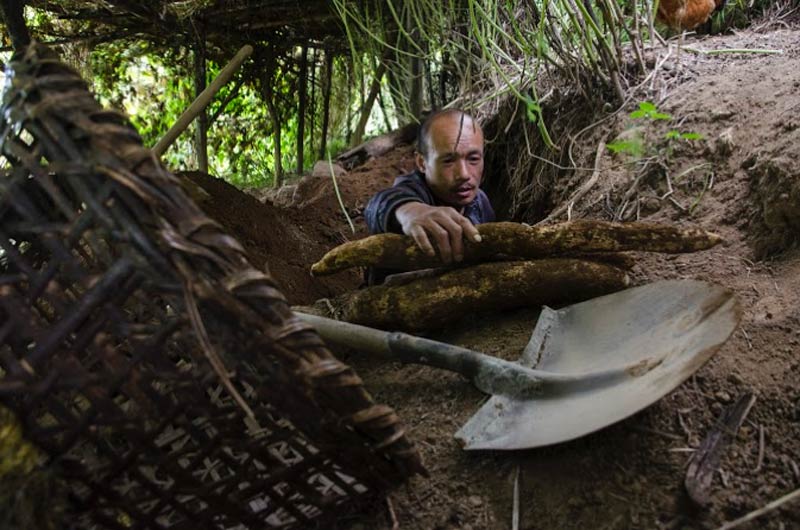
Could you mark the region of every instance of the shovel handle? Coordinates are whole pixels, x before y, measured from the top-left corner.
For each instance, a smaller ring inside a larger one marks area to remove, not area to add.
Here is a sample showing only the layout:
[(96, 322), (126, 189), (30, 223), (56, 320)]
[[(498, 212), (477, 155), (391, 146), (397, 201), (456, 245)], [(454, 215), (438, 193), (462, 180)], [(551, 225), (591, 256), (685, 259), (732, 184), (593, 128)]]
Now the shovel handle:
[(388, 332), (368, 327), (309, 314), (294, 312), (297, 316), (315, 328), (318, 333), (327, 343), (342, 347), (363, 350), (387, 359), (407, 364), (419, 364), (428, 365), (459, 373), (469, 378), (474, 378), (481, 364), (495, 359), (480, 353), (460, 347), (399, 332)]
[(541, 378), (540, 373), (524, 366), (468, 349), (399, 332), (387, 332), (359, 325), (295, 311), (296, 315), (315, 328), (319, 335), (329, 344), (362, 350), (387, 359), (407, 364), (420, 364), (443, 369), (461, 374), (471, 380), (481, 390), (490, 394), (497, 394), (515, 397), (528, 397), (538, 394), (550, 378)]
[(660, 361), (647, 360), (629, 365), (590, 373), (564, 374), (541, 371), (468, 349), (399, 332), (387, 332), (359, 325), (295, 311), (295, 315), (314, 327), (319, 335), (329, 344), (362, 350), (387, 359), (407, 364), (420, 364), (439, 368), (458, 373), (468, 378), (481, 390), (487, 393), (519, 398), (528, 398), (544, 394), (553, 395), (586, 390), (612, 384), (640, 376), (659, 364)]

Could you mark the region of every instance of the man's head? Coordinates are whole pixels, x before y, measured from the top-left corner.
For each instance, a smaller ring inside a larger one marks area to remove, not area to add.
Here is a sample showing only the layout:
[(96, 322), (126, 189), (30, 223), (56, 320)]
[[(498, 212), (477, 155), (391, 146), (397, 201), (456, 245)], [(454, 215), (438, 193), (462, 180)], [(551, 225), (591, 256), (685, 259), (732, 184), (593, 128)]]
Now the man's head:
[(481, 182), (484, 164), (483, 151), (483, 133), (480, 127), (471, 116), (460, 110), (448, 109), (433, 114), (423, 124), (420, 130), (417, 149), (416, 162), (418, 169), (425, 174), (426, 181), (436, 197), (444, 204), (459, 209), (469, 204), (475, 199)]

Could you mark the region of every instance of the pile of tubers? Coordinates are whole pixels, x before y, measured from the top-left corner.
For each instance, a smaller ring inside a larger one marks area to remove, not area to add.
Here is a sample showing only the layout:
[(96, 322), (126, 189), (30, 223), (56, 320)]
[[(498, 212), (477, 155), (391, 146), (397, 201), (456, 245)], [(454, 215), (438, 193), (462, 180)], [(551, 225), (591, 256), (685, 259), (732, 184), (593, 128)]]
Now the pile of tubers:
[(464, 259), (455, 267), (443, 268), (439, 257), (430, 257), (418, 248), (411, 237), (395, 234), (381, 234), (346, 243), (333, 249), (312, 266), (312, 274), (318, 276), (331, 274), (353, 267), (375, 267), (400, 272), (435, 268), (425, 273), (398, 274), (396, 282), (391, 275), (385, 284), (347, 293), (317, 306), (316, 310), (338, 319), (384, 329), (422, 330), (439, 328), (468, 314), (521, 307), (573, 303), (623, 289), (630, 284), (628, 272), (636, 262), (625, 251), (684, 253), (708, 249), (723, 241), (719, 236), (698, 228), (686, 228), (646, 223), (616, 223), (587, 220), (578, 220), (545, 226), (532, 226), (508, 222), (488, 223), (476, 226), (481, 236), (481, 242), (464, 241)]

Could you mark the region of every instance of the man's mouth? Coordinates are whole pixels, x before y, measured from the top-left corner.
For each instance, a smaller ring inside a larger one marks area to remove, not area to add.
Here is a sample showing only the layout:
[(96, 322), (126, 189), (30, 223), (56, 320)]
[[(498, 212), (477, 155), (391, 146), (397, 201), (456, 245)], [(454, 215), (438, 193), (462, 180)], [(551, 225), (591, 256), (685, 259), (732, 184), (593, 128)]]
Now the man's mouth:
[(472, 193), (475, 187), (471, 186), (467, 185), (468, 186), (462, 186), (456, 189), (455, 191), (456, 195), (460, 197), (461, 198), (465, 198), (469, 197)]

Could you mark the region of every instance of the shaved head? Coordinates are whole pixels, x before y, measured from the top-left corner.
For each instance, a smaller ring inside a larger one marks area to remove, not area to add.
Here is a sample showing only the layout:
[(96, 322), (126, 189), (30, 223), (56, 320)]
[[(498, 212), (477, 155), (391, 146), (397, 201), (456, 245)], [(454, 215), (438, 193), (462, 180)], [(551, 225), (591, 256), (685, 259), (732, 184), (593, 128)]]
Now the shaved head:
[(471, 115), (460, 109), (452, 108), (454, 109), (446, 109), (437, 111), (430, 115), (423, 123), (418, 133), (417, 146), (417, 152), (423, 156), (429, 155), (431, 144), (431, 129), (433, 125), (441, 119), (450, 118), (458, 118), (460, 122), (459, 133), (461, 128), (466, 127), (470, 127), (474, 133), (480, 131), (480, 127)]

